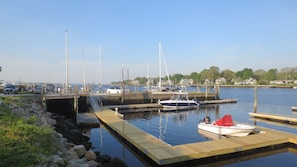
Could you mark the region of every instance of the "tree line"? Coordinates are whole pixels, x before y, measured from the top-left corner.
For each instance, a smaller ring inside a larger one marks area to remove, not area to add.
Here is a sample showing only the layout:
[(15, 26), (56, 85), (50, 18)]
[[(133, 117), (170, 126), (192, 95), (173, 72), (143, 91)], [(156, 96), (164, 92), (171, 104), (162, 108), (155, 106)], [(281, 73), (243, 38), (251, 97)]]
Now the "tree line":
[[(172, 84), (179, 84), (182, 79), (191, 79), (193, 80), (193, 84), (202, 84), (207, 80), (215, 84), (215, 80), (221, 78), (225, 78), (226, 82), (225, 84), (233, 84), (236, 82), (240, 82), (244, 80), (252, 78), (256, 80), (258, 84), (265, 85), (269, 85), (270, 81), (279, 80), (297, 80), (297, 67), (286, 67), (279, 70), (274, 68), (275, 69), (270, 69), (267, 71), (262, 69), (254, 70), (250, 68), (245, 68), (239, 71), (233, 71), (229, 69), (226, 69), (221, 71), (219, 67), (215, 66), (211, 66), (210, 68), (206, 69), (204, 69), (200, 72), (192, 72), (191, 74), (187, 75), (179, 74), (175, 74), (169, 75), (169, 79), (174, 83)], [(140, 84), (146, 84), (148, 80), (148, 78), (144, 77), (137, 77), (133, 80), (137, 80)], [(159, 80), (159, 78), (149, 78), (152, 82), (152, 84), (157, 84)], [(163, 80), (167, 80), (167, 76), (161, 79)], [(129, 83), (131, 81), (125, 81), (126, 83), (128, 82)]]

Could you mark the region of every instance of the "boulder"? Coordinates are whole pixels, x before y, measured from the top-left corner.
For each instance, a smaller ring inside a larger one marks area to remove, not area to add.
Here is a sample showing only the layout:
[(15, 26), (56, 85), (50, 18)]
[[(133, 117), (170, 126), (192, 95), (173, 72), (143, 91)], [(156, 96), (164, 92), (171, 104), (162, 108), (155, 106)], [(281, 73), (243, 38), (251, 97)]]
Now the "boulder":
[(86, 158), (84, 159), (87, 159), (89, 161), (94, 160), (92, 161), (96, 160), (97, 156), (96, 155), (93, 151), (89, 150), (90, 151), (87, 151), (84, 157)]
[(102, 155), (98, 157), (97, 161), (102, 163), (103, 164), (107, 163), (111, 161), (112, 157), (109, 157), (111, 156), (104, 154), (106, 155)]
[(65, 164), (64, 160), (59, 156), (57, 155), (53, 155), (48, 158), (49, 163), (53, 164), (51, 163), (58, 165), (59, 166), (61, 166), (65, 165), (64, 162)]
[(74, 167), (89, 167), (89, 165), (82, 159), (78, 159), (80, 160), (70, 160), (69, 162), (69, 166)]
[(100, 165), (98, 162), (94, 161), (89, 161), (86, 163), (90, 166), (88, 167), (99, 167)]
[(73, 149), (77, 154), (80, 158), (84, 156), (86, 153), (86, 149), (84, 145), (77, 145), (73, 147)]
[(79, 158), (78, 154), (73, 150), (75, 149), (70, 149), (69, 151), (68, 149), (68, 153), (70, 157), (70, 158), (75, 160), (79, 159)]

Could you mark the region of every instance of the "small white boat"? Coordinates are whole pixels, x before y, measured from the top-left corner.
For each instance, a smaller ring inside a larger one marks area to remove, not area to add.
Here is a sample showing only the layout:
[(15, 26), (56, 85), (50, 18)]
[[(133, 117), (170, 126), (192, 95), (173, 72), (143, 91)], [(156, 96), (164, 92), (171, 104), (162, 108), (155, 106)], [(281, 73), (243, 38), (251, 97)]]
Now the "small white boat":
[(199, 107), (199, 103), (195, 100), (189, 100), (187, 92), (175, 92), (169, 100), (167, 100), (159, 101), (159, 104), (161, 104), (163, 108), (172, 109), (182, 109), (195, 108)]
[(291, 107), (292, 111), (297, 111), (297, 106), (293, 106)]
[(233, 123), (232, 116), (230, 115), (225, 115), (225, 116), (218, 120), (217, 120), (213, 123), (211, 123), (209, 117), (204, 118), (204, 121), (199, 123), (198, 124), (198, 129), (199, 129), (222, 135), (237, 136), (246, 136), (248, 135), (255, 130), (256, 127), (252, 125), (245, 124), (239, 123)]

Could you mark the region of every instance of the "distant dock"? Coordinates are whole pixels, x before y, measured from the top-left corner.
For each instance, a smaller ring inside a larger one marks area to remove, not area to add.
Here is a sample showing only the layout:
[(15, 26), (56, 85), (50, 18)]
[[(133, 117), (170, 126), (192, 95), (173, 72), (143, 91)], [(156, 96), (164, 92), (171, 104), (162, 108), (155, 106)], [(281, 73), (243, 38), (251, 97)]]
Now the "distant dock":
[[(155, 103), (149, 103), (145, 104), (137, 104), (121, 105), (109, 105), (104, 107), (106, 107), (113, 110), (117, 109), (119, 110), (136, 109), (140, 109), (151, 108), (160, 109), (163, 107), (159, 104)], [(237, 101), (237, 99), (223, 99), (219, 100), (210, 100), (200, 101), (199, 104), (201, 105), (218, 104), (232, 103), (236, 103)]]
[[(158, 100), (167, 100), (176, 92), (128, 92), (130, 93), (118, 94), (109, 94), (103, 93), (105, 94), (99, 94), (100, 97), (102, 102), (105, 106), (114, 105), (119, 105), (136, 104), (157, 103)], [(218, 95), (214, 92), (207, 92), (209, 93), (201, 92), (189, 92), (188, 96), (190, 100), (191, 99), (195, 99), (199, 101), (215, 100), (219, 99)]]

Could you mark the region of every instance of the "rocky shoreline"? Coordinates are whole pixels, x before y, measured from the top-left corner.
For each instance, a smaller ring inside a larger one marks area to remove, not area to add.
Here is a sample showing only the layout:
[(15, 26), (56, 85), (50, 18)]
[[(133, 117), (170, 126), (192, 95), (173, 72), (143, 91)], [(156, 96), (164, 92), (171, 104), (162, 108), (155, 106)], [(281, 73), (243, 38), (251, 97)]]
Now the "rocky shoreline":
[(125, 162), (118, 158), (113, 158), (108, 155), (100, 155), (100, 152), (93, 152), (91, 149), (93, 144), (89, 142), (89, 138), (82, 134), (82, 133), (72, 120), (68, 119), (64, 116), (53, 113), (47, 112), (43, 107), (39, 97), (32, 96), (32, 104), (26, 104), (21, 107), (14, 104), (11, 104), (10, 108), (12, 109), (12, 112), (24, 118), (24, 119), (28, 119), (34, 115), (38, 118), (37, 123), (38, 126), (50, 127), (54, 129), (57, 138), (60, 146), (61, 146), (61, 150), (55, 154), (48, 157), (44, 157), (44, 162), (38, 166), (40, 167), (51, 166), (56, 167), (60, 166), (77, 167), (126, 167)]

